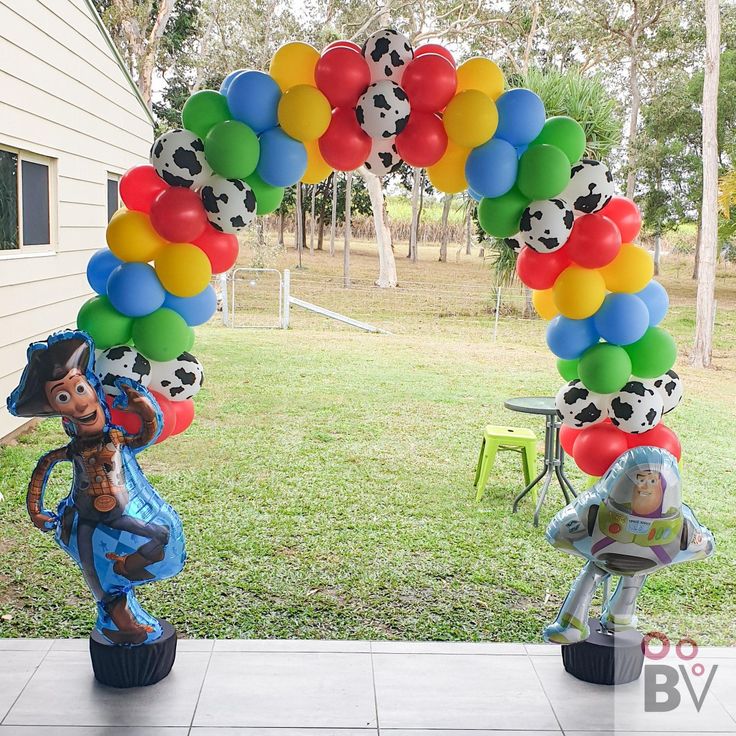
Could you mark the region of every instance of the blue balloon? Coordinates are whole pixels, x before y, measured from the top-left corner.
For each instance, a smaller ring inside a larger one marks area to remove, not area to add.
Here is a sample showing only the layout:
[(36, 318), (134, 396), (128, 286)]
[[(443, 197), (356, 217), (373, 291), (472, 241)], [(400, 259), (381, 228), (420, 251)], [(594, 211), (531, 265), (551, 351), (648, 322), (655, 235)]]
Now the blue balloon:
[(145, 316), (159, 309), (163, 304), (166, 293), (157, 276), (153, 267), (146, 263), (130, 262), (118, 266), (111, 274), (107, 283), (107, 295), (113, 307), (120, 313), (130, 317), (140, 317)]
[(668, 310), (669, 304), (669, 297), (667, 292), (663, 286), (655, 280), (651, 280), (644, 289), (636, 294), (645, 304), (649, 313), (649, 326), (656, 326), (663, 320)]
[(573, 360), (578, 358), (590, 347), (599, 341), (599, 335), (595, 327), (593, 318), (578, 320), (569, 319), (563, 316), (557, 316), (547, 326), (546, 340), (550, 349), (557, 357), (568, 360)]
[(607, 295), (601, 306), (593, 317), (596, 330), (603, 339), (614, 345), (628, 345), (635, 342), (641, 338), (649, 327), (649, 312), (644, 301), (634, 294), (624, 293), (612, 293)]
[(256, 172), (266, 183), (272, 186), (283, 187), (291, 186), (297, 183), (305, 173), (307, 165), (307, 154), (303, 143), (292, 138), (282, 131), (278, 126), (263, 133), (260, 137), (260, 156)]
[(496, 100), (496, 105), (499, 119), (495, 136), (503, 139), (515, 146), (519, 146), (531, 143), (540, 133), (544, 125), (546, 116), (543, 102), (538, 95), (527, 89), (519, 88), (507, 91)]
[(217, 301), (216, 293), (212, 285), (208, 285), (203, 291), (196, 295), (191, 297), (179, 297), (167, 292), (163, 304), (163, 306), (177, 312), (187, 323), (190, 327), (202, 324), (208, 321), (216, 311)]
[(257, 135), (278, 125), (277, 109), (281, 95), (281, 91), (275, 80), (266, 73), (258, 71), (246, 71), (239, 74), (231, 81), (227, 90), (227, 99), (229, 108), (233, 118), (249, 126)]
[(528, 144), (523, 144), (525, 145), (516, 146), (515, 149), (517, 153), (518, 158), (522, 158), (521, 157), (528, 148)]
[(104, 248), (94, 253), (87, 264), (87, 269), (86, 273), (88, 282), (93, 290), (98, 294), (104, 296), (107, 294), (107, 282), (110, 275), (114, 269), (121, 265), (123, 261), (119, 259), (108, 249)]
[(226, 95), (231, 84), (235, 77), (241, 73), (247, 71), (246, 69), (238, 69), (229, 73), (223, 80), (220, 86), (219, 91), (221, 94)]
[(518, 165), (518, 157), (516, 151), (512, 145), (502, 139), (494, 138), (484, 144), (473, 149), (466, 160), (465, 173), (468, 185), (482, 196), (492, 198), (499, 197), (506, 193), (513, 187), (516, 180)]
[(473, 190), (472, 188), (468, 187), (468, 194), (471, 198), (477, 202), (478, 202), (482, 199), (482, 195)]

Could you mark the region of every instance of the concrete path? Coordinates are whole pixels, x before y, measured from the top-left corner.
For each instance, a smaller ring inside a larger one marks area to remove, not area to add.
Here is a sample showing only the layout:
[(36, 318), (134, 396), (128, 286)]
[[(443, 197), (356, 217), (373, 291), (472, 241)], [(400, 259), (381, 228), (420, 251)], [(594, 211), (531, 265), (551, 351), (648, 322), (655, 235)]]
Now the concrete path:
[[(671, 710), (656, 712), (645, 708), (645, 677), (630, 685), (610, 688), (581, 683), (564, 672), (557, 647), (538, 645), (475, 643), (412, 643), (337, 641), (181, 640), (173, 673), (156, 686), (134, 690), (115, 690), (98, 685), (92, 675), (86, 640), (0, 640), (0, 736), (154, 736), (548, 736), (564, 734), (577, 736), (736, 733), (736, 649), (703, 648), (688, 662), (673, 655), (644, 667), (667, 665), (674, 684), (668, 697), (661, 693), (657, 700), (680, 703)], [(709, 689), (698, 712), (688, 685), (698, 699), (712, 673)]]

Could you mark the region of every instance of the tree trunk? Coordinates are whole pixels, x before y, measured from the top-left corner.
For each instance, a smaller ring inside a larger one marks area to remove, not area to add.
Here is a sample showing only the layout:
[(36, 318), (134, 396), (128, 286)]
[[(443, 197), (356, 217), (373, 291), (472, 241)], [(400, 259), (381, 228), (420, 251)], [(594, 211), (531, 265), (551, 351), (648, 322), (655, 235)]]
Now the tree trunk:
[(279, 208), (278, 229), (278, 243), (280, 247), (284, 248), (284, 214), (283, 207)]
[(348, 171), (346, 175), (345, 209), (344, 226), (344, 242), (343, 265), (343, 284), (345, 288), (349, 288), (351, 284), (350, 277), (350, 254), (351, 232), (351, 209), (352, 187), (352, 172)]
[(336, 220), (337, 208), (337, 172), (333, 172), (331, 175), (332, 179), (332, 202), (331, 219), (330, 242), (329, 253), (331, 257), (335, 255)]
[(416, 240), (416, 246), (414, 251), (412, 260), (415, 264), (418, 260), (419, 238), (421, 220), (421, 216), (423, 209), (425, 178), (425, 170), (422, 169), (420, 177), (419, 198), (419, 202), (416, 221), (416, 232), (415, 236)]
[(715, 316), (715, 279), (717, 244), (718, 159), (717, 126), (720, 48), (720, 15), (719, 0), (704, 0), (705, 8), (706, 44), (702, 111), (703, 166), (702, 235), (700, 250), (696, 307), (696, 326), (692, 362), (696, 367), (709, 367), (712, 361), (712, 347)]
[(315, 221), (316, 193), (316, 185), (311, 185), (311, 208), (310, 231), (310, 246), (309, 244), (310, 255), (314, 254)]
[(657, 276), (660, 274), (661, 242), (661, 233), (659, 229), (655, 232), (654, 239), (654, 275)]
[(322, 213), (320, 213), (319, 218), (318, 236), (317, 245), (317, 251), (323, 251), (324, 229), (325, 224), (324, 221), (324, 217)]
[(452, 194), (446, 194), (444, 198), (442, 215), (441, 220), (441, 233), (439, 259), (440, 262), (447, 262), (447, 248), (449, 236), (448, 220), (453, 196)]
[(382, 288), (396, 287), (397, 283), (397, 277), (395, 260), (392, 245), (390, 229), (385, 222), (384, 213), (384, 200), (383, 187), (381, 179), (367, 171), (363, 166), (359, 171), (365, 180), (370, 198), (373, 215), (379, 261), (379, 274), (375, 284)]
[(629, 89), (630, 111), (627, 146), (627, 169), (626, 198), (634, 199), (634, 194), (636, 181), (635, 156), (634, 148), (638, 130), (638, 123), (641, 100), (638, 72), (639, 72), (638, 53), (638, 38), (635, 34), (629, 41), (629, 48), (631, 56), (629, 67), (629, 78), (628, 83)]
[(698, 218), (697, 227), (694, 264), (691, 280), (697, 280), (698, 276), (702, 238), (702, 211)]
[(411, 219), (409, 239), (409, 249), (407, 257), (416, 263), (416, 259), (418, 236), (419, 210), (419, 201), (421, 182), (421, 169), (415, 168), (413, 172), (413, 177), (411, 197)]
[(296, 184), (296, 205), (295, 209), (296, 239), (296, 247), (298, 254), (298, 268), (302, 269), (302, 260), (303, 240), (304, 234), (303, 230), (302, 205), (302, 185), (299, 183)]

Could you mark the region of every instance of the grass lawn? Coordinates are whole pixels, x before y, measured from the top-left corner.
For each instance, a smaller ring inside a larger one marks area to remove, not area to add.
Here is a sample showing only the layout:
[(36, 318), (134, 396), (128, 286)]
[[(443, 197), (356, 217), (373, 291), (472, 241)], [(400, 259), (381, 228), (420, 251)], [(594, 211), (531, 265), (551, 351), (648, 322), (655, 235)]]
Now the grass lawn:
[[(486, 314), (394, 314), (391, 335), (362, 334), (296, 312), (291, 331), (229, 330), (214, 324), (199, 329), (195, 351), (206, 367), (207, 383), (197, 399), (198, 416), (189, 432), (146, 451), (139, 459), (152, 482), (183, 516), (190, 559), (178, 579), (143, 588), (140, 596), (153, 613), (169, 618), (185, 637), (272, 637), (539, 641), (542, 626), (554, 616), (582, 562), (551, 549), (531, 523), (530, 501), (512, 516), (509, 504), (523, 482), (517, 456), (501, 455), (483, 503), (475, 504), (472, 482), (481, 428), (489, 421), (533, 427), (542, 437), (542, 421), (503, 410), (501, 401), (511, 395), (555, 393), (560, 383), (543, 340), (543, 323), (502, 318), (497, 343), (490, 341)], [(736, 514), (733, 503), (736, 414), (733, 278), (720, 280), (717, 354), (718, 370), (694, 371), (681, 361), (687, 396), (670, 421), (685, 446), (684, 495), (700, 519), (714, 531), (719, 545), (715, 558), (660, 572), (649, 579), (640, 600), (640, 629), (661, 629), (673, 638), (689, 634), (700, 643), (736, 644)], [(65, 442), (56, 419), (0, 451), (0, 599), (0, 636), (86, 636), (93, 624), (94, 607), (77, 570), (52, 542), (29, 525), (23, 502), (29, 474), (39, 454)], [(479, 259), (436, 265), (432, 254), (414, 270), (400, 258), (400, 279), (447, 285), (491, 283)], [(668, 325), (687, 349), (692, 333), (691, 283), (668, 271), (664, 283), (674, 287), (675, 304)], [(301, 276), (338, 274), (340, 259), (321, 254), (310, 258)], [(364, 309), (358, 291), (338, 296), (357, 314), (383, 319), (380, 304)], [(375, 258), (356, 251), (353, 261), (356, 276), (373, 274)], [(49, 495), (55, 500), (67, 491), (69, 475), (56, 474)], [(545, 523), (561, 505), (561, 492), (553, 489), (544, 510)], [(278, 265), (293, 264), (293, 250)]]

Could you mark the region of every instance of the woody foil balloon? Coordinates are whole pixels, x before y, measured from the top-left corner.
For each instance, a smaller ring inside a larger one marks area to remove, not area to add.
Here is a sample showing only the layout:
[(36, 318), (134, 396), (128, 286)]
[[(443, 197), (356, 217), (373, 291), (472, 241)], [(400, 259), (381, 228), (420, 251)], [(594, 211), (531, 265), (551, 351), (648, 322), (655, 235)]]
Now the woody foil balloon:
[[(7, 400), (9, 411), (18, 417), (61, 417), (70, 441), (66, 446), (52, 450), (39, 459), (31, 477), (27, 495), (27, 510), (34, 525), (41, 531), (53, 533), (56, 543), (77, 563), (97, 604), (96, 632), (105, 644), (133, 646), (154, 644), (162, 635), (162, 623), (141, 607), (134, 590), (143, 584), (171, 577), (182, 571), (186, 555), (182, 524), (174, 509), (161, 498), (147, 480), (136, 459), (136, 454), (155, 441), (162, 428), (162, 415), (152, 395), (139, 384), (124, 378), (117, 379), (118, 396), (114, 406), (140, 417), (140, 430), (131, 434), (112, 424), (99, 380), (94, 373), (94, 347), (89, 335), (80, 331), (63, 331), (28, 346), (27, 363), (19, 384)], [(56, 463), (72, 462), (73, 478), (69, 492), (54, 511), (46, 507), (44, 496), (48, 479)]]

